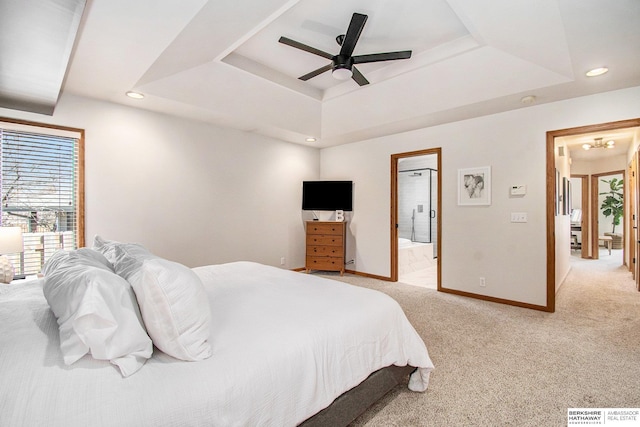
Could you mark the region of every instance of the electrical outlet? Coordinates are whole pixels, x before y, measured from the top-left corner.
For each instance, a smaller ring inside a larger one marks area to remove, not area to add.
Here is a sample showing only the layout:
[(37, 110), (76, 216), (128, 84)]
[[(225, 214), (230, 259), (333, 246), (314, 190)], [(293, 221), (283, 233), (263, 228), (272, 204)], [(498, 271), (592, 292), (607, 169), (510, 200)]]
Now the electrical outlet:
[(285, 264), (285, 257), (281, 257), (280, 261), (280, 265), (284, 266)]
[(480, 277), (480, 287), (485, 287), (486, 285), (485, 279), (484, 277)]

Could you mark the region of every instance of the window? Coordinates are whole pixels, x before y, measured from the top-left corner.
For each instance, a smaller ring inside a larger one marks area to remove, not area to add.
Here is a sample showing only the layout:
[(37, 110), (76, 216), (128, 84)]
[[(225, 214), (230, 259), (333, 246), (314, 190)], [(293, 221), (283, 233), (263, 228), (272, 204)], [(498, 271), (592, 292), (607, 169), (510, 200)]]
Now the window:
[(16, 254), (6, 254), (14, 266), (16, 274), (31, 275), (39, 273), (50, 256), (59, 249), (69, 250), (84, 246), (84, 228), (83, 149), (84, 139), (82, 130), (0, 119), (0, 149), (1, 167), (0, 184), (1, 190), (0, 225), (22, 228), (25, 252)]

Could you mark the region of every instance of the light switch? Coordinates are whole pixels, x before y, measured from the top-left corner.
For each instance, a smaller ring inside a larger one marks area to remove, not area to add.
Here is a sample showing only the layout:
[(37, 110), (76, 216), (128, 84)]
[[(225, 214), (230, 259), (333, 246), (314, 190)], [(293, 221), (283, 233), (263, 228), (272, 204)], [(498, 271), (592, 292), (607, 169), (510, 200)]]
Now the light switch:
[(511, 215), (511, 222), (514, 223), (524, 223), (528, 222), (527, 213), (525, 212), (512, 212)]

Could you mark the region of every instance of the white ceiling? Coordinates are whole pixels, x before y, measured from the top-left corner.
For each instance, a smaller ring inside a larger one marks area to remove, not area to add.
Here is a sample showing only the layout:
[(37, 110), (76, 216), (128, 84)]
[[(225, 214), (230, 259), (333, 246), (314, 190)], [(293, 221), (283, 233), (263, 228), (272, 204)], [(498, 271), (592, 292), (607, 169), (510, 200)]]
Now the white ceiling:
[[(626, 156), (630, 147), (634, 140), (640, 139), (640, 128), (635, 127), (633, 128), (627, 128), (612, 130), (593, 132), (577, 135), (556, 138), (557, 145), (563, 145), (569, 148), (569, 156), (574, 160), (581, 160), (586, 161), (597, 160), (605, 157)], [(586, 143), (594, 144), (596, 138), (602, 138), (602, 142), (614, 141), (614, 148), (604, 148), (585, 150), (581, 146)]]
[(0, 107), (16, 109), (51, 115), (57, 102), (85, 5), (85, 0), (1, 0), (0, 8)]
[[(63, 90), (70, 93), (211, 122), (298, 143), (322, 147), (347, 143), (442, 123), (584, 95), (640, 85), (640, 0), (561, 0), (338, 0), (215, 0), (88, 0)], [(340, 50), (334, 37), (345, 32), (354, 11), (369, 16), (354, 55), (413, 49), (412, 59), (357, 66), (372, 84), (361, 87), (351, 80), (344, 82), (334, 80), (328, 72), (303, 83), (297, 77), (327, 64), (328, 60), (277, 42), (281, 35), (334, 54)], [(586, 78), (585, 71), (603, 65), (611, 70), (599, 78)], [(144, 93), (146, 98), (137, 102), (123, 96), (128, 89)], [(521, 104), (521, 97), (534, 94), (536, 103)], [(310, 136), (318, 138), (317, 143), (304, 142)]]

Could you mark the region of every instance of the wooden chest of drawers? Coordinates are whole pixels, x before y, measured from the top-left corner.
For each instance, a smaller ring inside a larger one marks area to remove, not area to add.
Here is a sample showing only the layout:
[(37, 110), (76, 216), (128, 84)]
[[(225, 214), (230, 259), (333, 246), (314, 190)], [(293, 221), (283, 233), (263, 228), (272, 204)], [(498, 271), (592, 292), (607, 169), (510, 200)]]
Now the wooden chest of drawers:
[(345, 258), (346, 222), (307, 221), (306, 226), (306, 259), (305, 268), (307, 273), (312, 270), (339, 271), (343, 276), (345, 268)]

